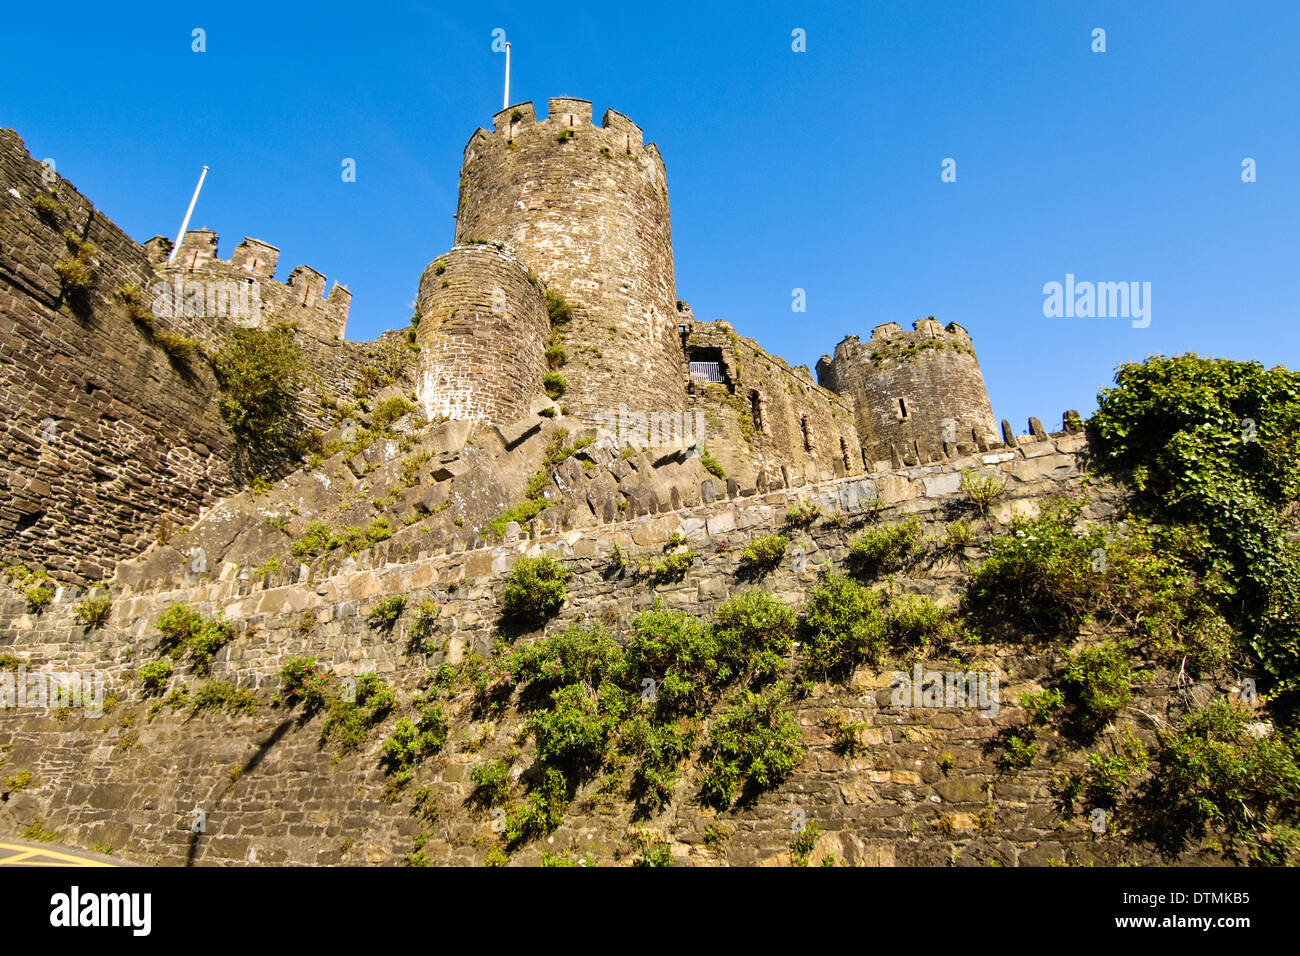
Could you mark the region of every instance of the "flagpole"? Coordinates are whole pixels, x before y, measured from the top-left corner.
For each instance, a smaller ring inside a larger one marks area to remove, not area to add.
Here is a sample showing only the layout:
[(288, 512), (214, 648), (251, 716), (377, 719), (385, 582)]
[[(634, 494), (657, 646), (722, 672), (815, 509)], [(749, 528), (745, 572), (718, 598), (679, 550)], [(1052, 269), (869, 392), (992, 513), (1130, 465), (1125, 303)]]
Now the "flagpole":
[(510, 103), (509, 97), (510, 75), (510, 43), (506, 41), (505, 48), (505, 84), (503, 102), (503, 110), (509, 107)]
[(183, 220), (174, 246), (168, 258), (168, 263), (172, 262), (179, 251), (187, 228), (209, 167), (204, 165), (197, 185)]

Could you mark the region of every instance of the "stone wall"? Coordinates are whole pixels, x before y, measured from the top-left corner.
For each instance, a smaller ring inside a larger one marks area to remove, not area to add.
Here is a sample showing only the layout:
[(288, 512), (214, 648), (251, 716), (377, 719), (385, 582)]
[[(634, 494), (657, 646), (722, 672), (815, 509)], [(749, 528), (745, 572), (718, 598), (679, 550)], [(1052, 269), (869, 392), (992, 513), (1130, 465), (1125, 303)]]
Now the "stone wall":
[[(149, 544), (164, 520), (175, 526), (188, 525), (203, 508), (231, 494), (253, 467), (275, 476), (298, 463), (282, 452), (254, 455), (232, 435), (219, 414), (217, 381), (205, 356), (224, 345), (239, 316), (155, 315), (148, 323), (133, 321), (120, 290), (137, 287), (144, 310), (154, 306), (153, 283), (174, 273), (216, 282), (255, 279), (261, 284), (262, 324), (283, 320), (301, 323), (297, 340), (308, 364), (310, 384), (298, 398), (302, 429), (329, 430), (359, 397), (387, 383), (412, 392), (415, 355), (402, 331), (386, 333), (373, 343), (341, 341), (348, 303), (347, 289), (336, 286), (329, 299), (320, 298), (324, 280), (307, 267), (296, 268), (285, 286), (271, 280), (277, 249), (255, 240), (245, 240), (229, 261), (215, 260), (216, 236), (203, 230), (186, 234), (190, 265), (165, 266), (166, 240), (152, 239), (147, 250), (127, 236), (64, 179), (49, 175), (12, 131), (0, 130), (0, 394), (9, 412), (0, 427), (0, 560), (42, 565), (62, 580), (94, 581)], [(68, 293), (55, 270), (58, 263), (72, 258), (65, 231), (93, 243), (92, 282), (83, 293)], [(166, 334), (189, 338), (199, 346), (187, 354), (171, 355), (159, 341)]]
[[(450, 703), (453, 720), (447, 747), (421, 765), (404, 795), (387, 799), (377, 750), (396, 713), (358, 755), (339, 754), (321, 743), (321, 722), (270, 703), (278, 668), (292, 654), (314, 654), (339, 678), (374, 670), (397, 688), (404, 705), (431, 667), (495, 642), (504, 574), (521, 554), (555, 554), (571, 571), (568, 600), (549, 630), (577, 621), (602, 622), (623, 636), (631, 616), (654, 603), (707, 615), (728, 597), (756, 585), (796, 607), (823, 566), (839, 566), (865, 519), (889, 522), (916, 513), (929, 536), (939, 534), (953, 506), (961, 467), (1005, 472), (1009, 494), (992, 512), (995, 524), (1033, 510), (1036, 499), (1081, 477), (1086, 448), (1079, 436), (1061, 434), (984, 456), (888, 474), (835, 480), (792, 491), (739, 497), (605, 527), (373, 568), (267, 589), (261, 580), (232, 578), (172, 592), (118, 592), (108, 624), (91, 631), (72, 620), (75, 589), (65, 588), (42, 616), (31, 616), (14, 597), (0, 603), (0, 650), (35, 668), (100, 671), (120, 700), (113, 712), (96, 719), (74, 711), (39, 716), (0, 711), (0, 778), (29, 770), (32, 784), (0, 805), (0, 827), (19, 830), (38, 819), (64, 841), (110, 845), (128, 861), (181, 863), (399, 863), (423, 827), (430, 863), (481, 864), (495, 841), (488, 810), (470, 803), (469, 768), (517, 748), (515, 779), (531, 764), (531, 745), (522, 733), (525, 716), (512, 706), (496, 718), (477, 714), (464, 694)], [(1152, 854), (1115, 831), (1101, 837), (1058, 806), (1051, 774), (1082, 765), (1086, 756), (1057, 739), (1037, 767), (1017, 772), (998, 766), (995, 737), (1023, 722), (1017, 692), (1034, 689), (1060, 664), (1058, 652), (1020, 646), (981, 646), (960, 667), (1000, 674), (1002, 707), (996, 716), (960, 709), (898, 708), (891, 703), (891, 667), (859, 670), (852, 687), (827, 685), (794, 706), (809, 753), (786, 782), (742, 809), (716, 814), (693, 798), (699, 778), (688, 772), (666, 811), (644, 820), (599, 793), (599, 780), (583, 786), (554, 837), (522, 850), (515, 859), (536, 864), (542, 851), (589, 856), (599, 864), (627, 862), (636, 857), (633, 825), (669, 842), (677, 862), (705, 865), (783, 863), (798, 813), (823, 831), (814, 851), (854, 864), (1046, 865), (1050, 862), (1151, 862)], [(133, 671), (159, 654), (153, 621), (174, 600), (226, 616), (238, 635), (214, 660), (211, 677), (258, 691), (259, 709), (249, 718), (157, 710), (140, 695)], [(795, 537), (780, 567), (758, 582), (741, 575), (737, 554), (747, 540), (780, 527), (786, 509), (799, 497), (814, 500), (832, 517)], [(617, 543), (637, 556), (660, 556), (669, 531), (683, 531), (698, 559), (682, 581), (663, 585), (610, 573), (610, 549)], [(445, 602), (431, 654), (413, 647), (409, 612), (389, 634), (367, 626), (366, 614), (380, 598), (396, 594)], [(962, 554), (936, 559), (894, 580), (895, 588), (952, 604), (984, 535)], [(1178, 676), (1159, 671), (1133, 704), (1148, 714), (1170, 713), (1185, 692), (1200, 700), (1217, 690), (1200, 684), (1171, 693)], [(864, 721), (864, 753), (847, 757), (833, 752), (824, 717)], [(1095, 484), (1085, 515), (1101, 521), (1114, 511), (1118, 490)], [(415, 816), (410, 795), (421, 785), (429, 788), (438, 819), (425, 825)], [(189, 832), (194, 807), (208, 815), (205, 834)], [(709, 827), (728, 834), (721, 847), (705, 838)]]
[[(351, 297), (349, 290), (336, 281), (326, 298), (324, 276), (308, 265), (294, 267), (284, 284), (273, 280), (280, 250), (260, 240), (245, 238), (226, 261), (217, 257), (218, 235), (207, 229), (187, 231), (174, 261), (167, 262), (174, 243), (158, 235), (144, 244), (157, 273), (149, 287), (147, 299), (156, 315), (164, 315), (194, 338), (206, 342), (233, 322), (245, 327), (267, 327), (281, 323), (293, 323), (308, 334), (329, 341), (343, 338)], [(237, 303), (251, 302), (252, 308), (240, 310)]]
[(945, 456), (945, 443), (961, 454), (995, 440), (997, 429), (972, 342), (965, 329), (952, 322), (945, 328), (932, 318), (915, 321), (913, 332), (903, 332), (895, 322), (875, 327), (868, 343), (862, 344), (856, 336), (848, 336), (837, 345), (833, 357), (825, 356), (816, 364), (820, 383), (853, 400), (863, 451), (868, 461), (913, 464)]
[(457, 244), (479, 239), (504, 242), (553, 289), (572, 305), (576, 315), (567, 333), (568, 364), (561, 370), (569, 386), (563, 401), (589, 423), (622, 403), (634, 403), (639, 411), (681, 412), (686, 404), (680, 381), (681, 347), (676, 331), (675, 282), (664, 162), (653, 144), (643, 144), (641, 129), (615, 111), (607, 110), (599, 128), (592, 123), (591, 104), (584, 100), (552, 98), (546, 120), (535, 119), (532, 103), (517, 104), (495, 115), (493, 132), (477, 130), (466, 146), (461, 175), (456, 232)]
[[(16, 133), (0, 129), (0, 370), (0, 399), (7, 410), (0, 427), (0, 560), (42, 564), (63, 580), (95, 579), (146, 544), (163, 514), (184, 525), (204, 506), (235, 490), (229, 467), (234, 440), (217, 413), (215, 378), (205, 364), (173, 359), (127, 316), (117, 290), (130, 285), (146, 289), (152, 268), (143, 248), (123, 233), (63, 178), (43, 179), (46, 168), (31, 158)], [(54, 267), (72, 256), (64, 231), (93, 243), (92, 285), (81, 295), (66, 292)], [(42, 214), (34, 203), (44, 195), (55, 204)]]
[(421, 350), (418, 393), (426, 417), (506, 423), (525, 415), (533, 401), (544, 396), (542, 379), (546, 368), (545, 352), (550, 326), (545, 298), (539, 284), (516, 258), (490, 244), (458, 245), (431, 263), (420, 279), (417, 305), (420, 318), (417, 334)]
[[(865, 471), (852, 402), (815, 383), (807, 367), (791, 368), (785, 361), (764, 351), (753, 339), (738, 335), (726, 321), (702, 322), (686, 317), (683, 322), (690, 409), (705, 414), (703, 443), (729, 473), (744, 485), (788, 487), (796, 476), (813, 482)], [(724, 380), (721, 384), (690, 380), (689, 367), (692, 361), (719, 362)]]

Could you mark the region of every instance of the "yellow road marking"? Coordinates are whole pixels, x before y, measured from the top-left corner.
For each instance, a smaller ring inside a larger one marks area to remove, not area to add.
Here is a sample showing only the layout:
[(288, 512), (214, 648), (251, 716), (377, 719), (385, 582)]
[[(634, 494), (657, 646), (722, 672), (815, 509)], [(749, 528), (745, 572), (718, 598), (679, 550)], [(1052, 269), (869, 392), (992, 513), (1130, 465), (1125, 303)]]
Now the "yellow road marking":
[[(0, 865), (110, 867), (114, 864), (56, 851), (51, 849), (4, 843), (0, 842), (0, 851), (8, 850), (15, 851), (13, 856), (0, 856)], [(48, 859), (35, 859), (41, 856)]]

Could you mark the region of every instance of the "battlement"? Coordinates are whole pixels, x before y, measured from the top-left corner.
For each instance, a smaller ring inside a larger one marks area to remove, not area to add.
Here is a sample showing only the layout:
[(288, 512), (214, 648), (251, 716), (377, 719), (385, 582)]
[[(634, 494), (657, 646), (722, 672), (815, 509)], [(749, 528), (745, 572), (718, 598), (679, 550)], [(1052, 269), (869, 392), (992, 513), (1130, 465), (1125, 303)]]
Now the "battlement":
[(591, 101), (570, 97), (552, 97), (548, 102), (548, 116), (544, 119), (538, 119), (532, 102), (527, 101), (510, 106), (493, 115), (493, 134), (481, 129), (475, 132), (466, 148), (467, 153), (477, 140), (486, 139), (493, 135), (510, 142), (531, 132), (542, 132), (559, 136), (563, 130), (596, 134), (602, 148), (630, 155), (645, 152), (662, 161), (654, 144), (645, 144), (643, 130), (628, 117), (612, 109), (606, 109), (599, 126), (594, 125)]
[[(302, 330), (327, 341), (343, 338), (352, 293), (337, 281), (326, 295), (326, 276), (308, 265), (297, 265), (282, 284), (273, 278), (281, 250), (261, 240), (245, 237), (233, 251), (229, 259), (218, 258), (218, 234), (208, 229), (186, 231), (175, 259), (167, 262), (174, 243), (162, 236), (156, 236), (143, 244), (147, 255), (159, 277), (172, 280), (186, 297), (196, 280), (227, 286), (234, 284), (247, 305), (248, 314), (234, 315), (239, 324), (246, 327), (263, 327), (283, 322), (295, 322)], [(205, 319), (217, 318), (209, 311), (199, 315), (185, 315), (198, 326)], [(190, 330), (201, 337), (202, 328)], [(241, 289), (242, 285), (253, 285), (253, 290)], [(225, 316), (228, 312), (223, 308), (216, 315)]]
[[(913, 321), (913, 332), (904, 332), (897, 322), (889, 322), (873, 327), (870, 338), (872, 343), (885, 342), (900, 336), (912, 337), (923, 336), (936, 338), (946, 334), (962, 338), (968, 343), (970, 339), (967, 329), (952, 321), (946, 327), (932, 316)], [(857, 336), (846, 336), (841, 344), (850, 340), (856, 344), (860, 341)]]

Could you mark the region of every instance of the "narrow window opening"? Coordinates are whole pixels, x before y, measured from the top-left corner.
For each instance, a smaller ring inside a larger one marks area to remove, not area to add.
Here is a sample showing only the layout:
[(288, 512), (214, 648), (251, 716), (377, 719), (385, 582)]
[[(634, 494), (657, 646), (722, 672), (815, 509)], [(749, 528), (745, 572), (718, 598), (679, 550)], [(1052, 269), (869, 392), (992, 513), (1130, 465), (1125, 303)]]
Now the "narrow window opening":
[(899, 411), (897, 416), (901, 419), (908, 419), (908, 411), (905, 399), (900, 397), (898, 400)]
[(760, 432), (766, 432), (763, 411), (763, 400), (757, 390), (751, 390), (749, 395), (751, 416), (753, 424)]
[(813, 445), (808, 424), (807, 416), (801, 416), (800, 424), (803, 438), (804, 450), (811, 452), (813, 449)]
[(849, 448), (845, 439), (841, 435), (840, 440), (841, 457), (846, 471), (851, 469), (851, 462)]

